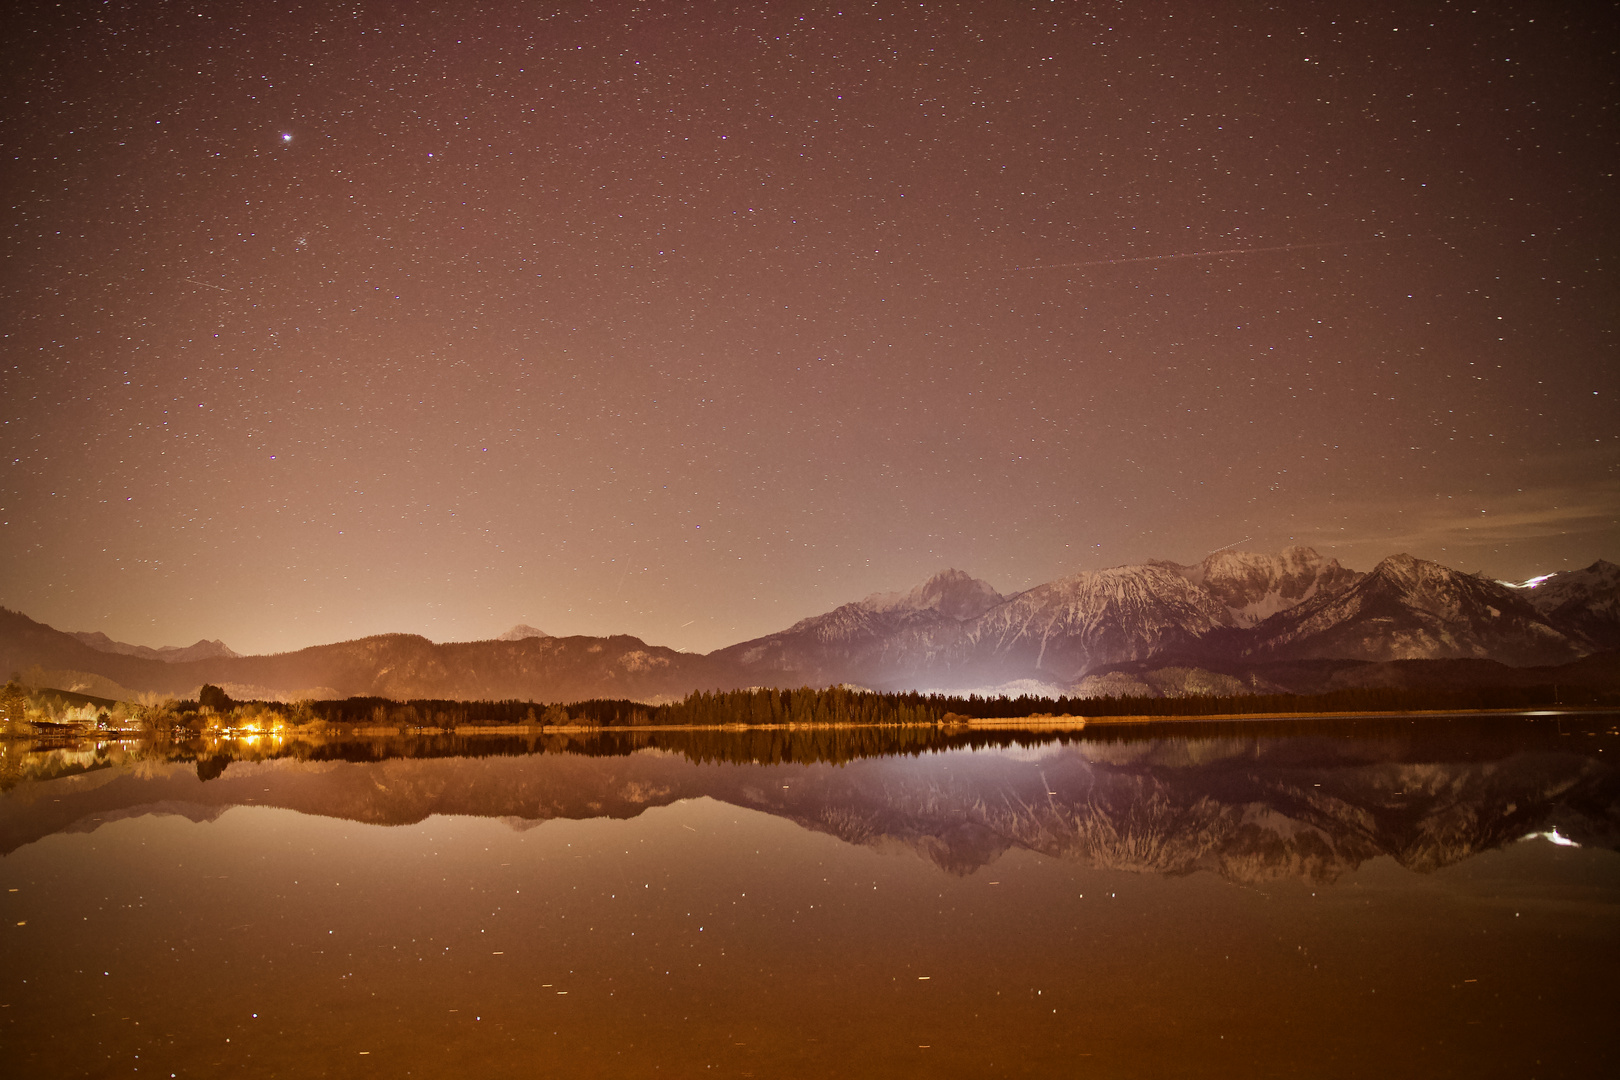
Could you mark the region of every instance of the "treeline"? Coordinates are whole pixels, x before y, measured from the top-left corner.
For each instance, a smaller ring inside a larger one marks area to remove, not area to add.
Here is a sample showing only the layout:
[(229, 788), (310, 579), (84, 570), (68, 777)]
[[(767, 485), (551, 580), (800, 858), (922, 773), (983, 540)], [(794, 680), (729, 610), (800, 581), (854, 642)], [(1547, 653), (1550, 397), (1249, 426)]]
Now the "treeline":
[[(622, 699), (595, 699), (564, 705), (517, 700), (469, 701), (364, 697), (284, 703), (230, 700), (220, 688), (207, 684), (193, 701), (170, 701), (154, 707), (85, 698), (52, 711), (42, 699), (30, 703), (8, 685), (1, 710), (9, 722), (25, 715), (38, 728), (46, 721), (120, 728), (130, 719), (153, 733), (222, 730), (266, 731), (286, 727), (328, 726), (390, 728), (402, 733), (477, 727), (633, 729), (652, 727), (741, 728), (900, 728), (950, 726), (959, 721), (1053, 717), (1185, 717), (1262, 714), (1309, 715), (1350, 712), (1472, 711), (1620, 705), (1620, 694), (1578, 686), (1439, 688), (1347, 688), (1321, 694), (1255, 694), (1235, 696), (1050, 698), (867, 692), (843, 687), (693, 692), (679, 702), (653, 705)], [(797, 754), (791, 738), (763, 754)]]
[(1620, 705), (1620, 695), (1586, 687), (1550, 686), (1446, 688), (1402, 687), (1347, 688), (1319, 694), (1266, 694), (1156, 698), (1141, 696), (1074, 698), (995, 697), (939, 698), (949, 712), (973, 719), (1020, 718), (1043, 715), (1191, 717), (1230, 714), (1313, 714), (1343, 712), (1383, 712), (1520, 709), (1554, 706), (1575, 707)]
[(1297, 713), (1453, 711), (1620, 705), (1620, 695), (1579, 686), (1546, 686), (1522, 687), (1427, 688), (1419, 687), (1347, 688), (1320, 694), (1261, 694), (1228, 696), (1059, 698), (864, 692), (845, 688), (696, 692), (679, 702), (655, 707), (624, 700), (592, 700), (566, 706), (570, 722), (607, 727), (663, 726), (862, 725), (929, 725), (959, 719), (1012, 719), (1063, 716), (1086, 717), (1134, 716), (1179, 717)]
[[(281, 707), (288, 722), (318, 721), (333, 724), (443, 728), (524, 724), (549, 726), (576, 725), (611, 728), (655, 726), (860, 725), (903, 726), (936, 724), (944, 717), (952, 700), (938, 695), (875, 693), (835, 687), (825, 689), (696, 691), (679, 702), (654, 706), (625, 699), (594, 699), (563, 705), (514, 700), (490, 701), (457, 701), (426, 699), (399, 701), (375, 697), (312, 701)], [(235, 703), (273, 709), (278, 707), (268, 703)]]
[(835, 687), (823, 689), (763, 689), (693, 692), (680, 702), (650, 707), (627, 701), (593, 700), (567, 706), (567, 710), (577, 721), (609, 726), (835, 725), (920, 725), (937, 723), (945, 714), (944, 698), (913, 693), (878, 693)]

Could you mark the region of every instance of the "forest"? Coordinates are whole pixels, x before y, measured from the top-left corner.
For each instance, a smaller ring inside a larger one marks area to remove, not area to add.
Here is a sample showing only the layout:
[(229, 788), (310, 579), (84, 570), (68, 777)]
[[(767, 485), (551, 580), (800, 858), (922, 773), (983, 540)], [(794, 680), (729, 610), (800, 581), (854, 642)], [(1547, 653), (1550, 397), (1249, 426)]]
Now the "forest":
[(426, 700), (394, 702), (376, 697), (300, 703), (301, 714), (331, 723), (445, 727), (526, 723), (546, 726), (577, 725), (610, 728), (658, 726), (901, 726), (947, 724), (971, 720), (1068, 717), (1193, 717), (1227, 715), (1455, 711), (1620, 705), (1620, 695), (1579, 687), (1537, 687), (1425, 688), (1350, 688), (1317, 695), (1274, 694), (1161, 698), (1135, 696), (1074, 698), (956, 696), (939, 694), (871, 692), (844, 687), (693, 692), (677, 703), (653, 705), (620, 699), (595, 699), (563, 705), (519, 701), (465, 702)]
[(68, 729), (135, 730), (166, 737), (339, 726), (393, 729), (401, 733), (476, 727), (624, 729), (671, 727), (708, 728), (921, 727), (965, 725), (976, 720), (1076, 718), (1187, 718), (1220, 716), (1511, 710), (1620, 706), (1620, 693), (1578, 686), (1349, 688), (1316, 695), (1264, 694), (1233, 696), (1048, 698), (874, 692), (846, 687), (697, 691), (676, 702), (655, 705), (624, 699), (594, 699), (566, 704), (514, 700), (472, 701), (362, 697), (289, 703), (231, 700), (221, 688), (205, 684), (195, 700), (169, 700), (155, 704), (120, 702), (51, 689), (30, 690), (13, 679), (0, 690), (0, 717), (8, 734), (21, 735)]

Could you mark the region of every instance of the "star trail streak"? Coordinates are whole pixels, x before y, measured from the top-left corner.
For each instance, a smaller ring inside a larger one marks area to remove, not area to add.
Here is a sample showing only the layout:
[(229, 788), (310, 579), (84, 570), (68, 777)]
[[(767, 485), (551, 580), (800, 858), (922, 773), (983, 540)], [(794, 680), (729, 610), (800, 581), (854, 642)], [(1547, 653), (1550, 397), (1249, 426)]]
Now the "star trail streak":
[(1383, 238), (1376, 239), (1280, 245), (1267, 247), (1243, 247), (1136, 257), (1127, 257), (1075, 262), (1039, 264), (1015, 268), (1024, 271), (1105, 266), (1227, 256), (1328, 248), (1344, 248), (1368, 244), (1389, 243)]

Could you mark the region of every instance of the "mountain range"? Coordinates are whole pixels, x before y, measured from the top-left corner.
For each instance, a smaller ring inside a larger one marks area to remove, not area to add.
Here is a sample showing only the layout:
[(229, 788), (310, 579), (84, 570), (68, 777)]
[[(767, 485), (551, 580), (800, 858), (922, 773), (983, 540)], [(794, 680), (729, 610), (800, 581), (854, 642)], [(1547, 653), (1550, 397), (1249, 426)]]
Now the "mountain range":
[(139, 693), (189, 695), (207, 681), (237, 697), (517, 698), (564, 702), (596, 697), (669, 700), (695, 689), (846, 684), (878, 689), (1059, 695), (1312, 692), (1344, 686), (1411, 685), (1425, 680), (1523, 686), (1528, 682), (1620, 684), (1620, 567), (1602, 560), (1587, 568), (1518, 582), (1495, 581), (1406, 555), (1391, 556), (1363, 574), (1301, 546), (1272, 555), (1223, 550), (1189, 566), (1163, 561), (1078, 573), (1009, 596), (959, 570), (945, 570), (910, 591), (874, 594), (774, 633), (699, 656), (653, 645), (627, 635), (553, 637), (523, 624), (494, 640), (437, 644), (417, 635), (388, 634), (268, 656), (240, 656), (218, 641), (158, 650), (115, 642), (99, 632), (65, 633), (0, 607), (0, 670), (24, 672), (35, 683), (122, 698)]

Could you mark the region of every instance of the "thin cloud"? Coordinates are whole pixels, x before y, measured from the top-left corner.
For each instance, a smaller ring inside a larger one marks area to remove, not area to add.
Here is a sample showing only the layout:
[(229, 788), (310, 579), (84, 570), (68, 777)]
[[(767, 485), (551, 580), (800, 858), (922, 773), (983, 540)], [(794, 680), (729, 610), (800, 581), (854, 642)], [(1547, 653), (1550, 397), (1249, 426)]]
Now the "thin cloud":
[[(1392, 510), (1387, 504), (1365, 503), (1345, 512), (1346, 530), (1319, 529), (1300, 533), (1302, 537), (1324, 545), (1412, 551), (1525, 542), (1549, 537), (1607, 533), (1620, 536), (1620, 483), (1607, 479), (1599, 483), (1496, 495), (1478, 499), (1450, 498), (1442, 506), (1426, 507), (1418, 505)], [(1368, 527), (1375, 519), (1390, 523), (1386, 530)]]

